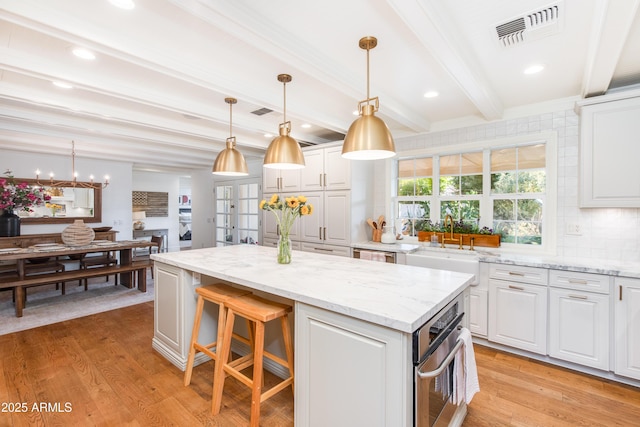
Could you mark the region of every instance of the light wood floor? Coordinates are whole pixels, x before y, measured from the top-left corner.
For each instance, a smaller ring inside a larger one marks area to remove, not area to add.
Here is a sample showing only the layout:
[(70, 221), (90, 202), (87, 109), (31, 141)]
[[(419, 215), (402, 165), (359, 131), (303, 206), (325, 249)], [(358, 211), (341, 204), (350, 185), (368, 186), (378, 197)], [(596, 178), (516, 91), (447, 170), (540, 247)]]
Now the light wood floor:
[[(183, 374), (151, 348), (153, 329), (153, 304), (152, 302), (0, 337), (0, 426), (248, 426), (250, 393), (234, 379), (227, 379), (221, 414), (214, 417), (210, 415), (210, 407), (213, 361), (195, 368), (191, 386), (183, 387)], [(476, 345), (476, 354), (482, 391), (473, 398), (464, 426), (640, 426), (640, 389), (598, 379)], [(289, 388), (262, 404), (262, 426), (293, 426), (293, 397)], [(17, 414), (15, 403), (26, 403), (26, 412)], [(267, 373), (266, 388), (275, 380)], [(33, 408), (34, 403), (43, 403), (49, 406)]]

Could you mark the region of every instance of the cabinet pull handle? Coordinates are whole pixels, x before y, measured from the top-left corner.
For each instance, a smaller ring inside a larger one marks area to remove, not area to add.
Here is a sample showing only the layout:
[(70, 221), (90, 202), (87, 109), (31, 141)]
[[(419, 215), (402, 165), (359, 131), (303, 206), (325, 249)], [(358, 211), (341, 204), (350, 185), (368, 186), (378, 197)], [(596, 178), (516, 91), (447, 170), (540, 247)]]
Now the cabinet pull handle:
[(581, 284), (586, 285), (589, 283), (585, 280), (575, 279), (570, 279), (572, 278), (568, 279), (568, 282), (572, 284)]
[(324, 175), (324, 187), (326, 187), (327, 186), (326, 181), (326, 172)]
[(524, 288), (512, 285), (508, 285), (509, 289), (524, 291)]
[(570, 294), (569, 297), (569, 298), (576, 299), (587, 300), (588, 298), (587, 296), (581, 295), (574, 295)]
[(329, 249), (323, 248), (314, 247), (314, 250), (321, 251), (329, 252), (333, 252), (333, 249)]
[(320, 172), (319, 177), (319, 185), (322, 187), (323, 186), (322, 175)]
[(619, 285), (619, 300), (622, 301), (623, 297), (623, 296), (622, 289), (623, 291), (622, 285)]
[(510, 271), (507, 273), (512, 276), (519, 276), (523, 277), (525, 274), (520, 272), (516, 272)]
[(319, 239), (322, 240), (322, 227), (319, 227)]
[(324, 234), (323, 232), (324, 236), (323, 240), (326, 240), (326, 227), (323, 228)]

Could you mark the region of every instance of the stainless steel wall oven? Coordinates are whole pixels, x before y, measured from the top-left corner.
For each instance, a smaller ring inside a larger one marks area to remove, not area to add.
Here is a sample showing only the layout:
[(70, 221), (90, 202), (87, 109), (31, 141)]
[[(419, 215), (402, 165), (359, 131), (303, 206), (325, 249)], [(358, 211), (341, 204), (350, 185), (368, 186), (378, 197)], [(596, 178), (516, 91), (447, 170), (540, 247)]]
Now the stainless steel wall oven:
[[(461, 293), (452, 301), (421, 327), (413, 333), (414, 397), (414, 427), (448, 426), (454, 416), (464, 418), (467, 406), (457, 405), (452, 398), (455, 378), (454, 365), (455, 354), (463, 348), (463, 341), (458, 339), (464, 316), (464, 300)], [(458, 413), (464, 411), (463, 415)]]

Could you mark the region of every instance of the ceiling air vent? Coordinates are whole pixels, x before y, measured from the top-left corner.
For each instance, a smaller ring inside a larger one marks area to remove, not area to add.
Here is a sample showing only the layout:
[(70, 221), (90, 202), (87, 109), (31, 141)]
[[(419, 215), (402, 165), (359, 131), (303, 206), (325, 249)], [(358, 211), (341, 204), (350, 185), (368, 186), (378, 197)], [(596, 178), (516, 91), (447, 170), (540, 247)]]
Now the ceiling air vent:
[(261, 116), (269, 113), (273, 111), (273, 110), (266, 108), (261, 108), (259, 109), (251, 112), (251, 113), (256, 115)]
[(535, 40), (551, 35), (560, 33), (563, 15), (562, 1), (544, 8), (530, 12), (504, 23), (497, 25), (495, 29), (497, 34), (500, 45), (504, 47), (512, 47), (527, 42)]

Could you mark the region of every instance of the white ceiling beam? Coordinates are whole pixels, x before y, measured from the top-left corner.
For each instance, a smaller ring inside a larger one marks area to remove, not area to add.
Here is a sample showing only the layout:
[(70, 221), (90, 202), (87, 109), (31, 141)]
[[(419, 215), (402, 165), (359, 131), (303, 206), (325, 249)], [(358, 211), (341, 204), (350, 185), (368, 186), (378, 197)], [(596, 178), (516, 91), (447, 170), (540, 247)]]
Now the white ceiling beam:
[(604, 94), (608, 89), (631, 29), (640, 5), (640, 0), (599, 0), (596, 4), (596, 9), (594, 13), (594, 20), (589, 43), (588, 57), (584, 75), (581, 94), (585, 98)]
[[(271, 22), (267, 20), (248, 4), (240, 2), (218, 2), (214, 3), (204, 0), (168, 0), (168, 1), (215, 27), (283, 62), (341, 93), (349, 95), (355, 100), (363, 99), (363, 78), (361, 74), (355, 75), (344, 72), (345, 67), (334, 59), (332, 55), (312, 48), (305, 44), (294, 34), (287, 32), (283, 21)], [(392, 94), (377, 89), (376, 94), (384, 101), (385, 115), (416, 132), (423, 132), (429, 129), (431, 122), (417, 112), (406, 108), (404, 102)], [(302, 109), (311, 110), (309, 117), (313, 117), (315, 122), (329, 129), (340, 132), (346, 132), (345, 120), (336, 121), (335, 117), (306, 104)], [(357, 46), (357, 40), (344, 42)], [(347, 120), (347, 127), (353, 120)]]
[(502, 103), (482, 72), (479, 64), (475, 59), (475, 53), (464, 44), (455, 35), (455, 25), (439, 4), (440, 0), (386, 0), (416, 36), (424, 47), (444, 69), (476, 107), (486, 120), (496, 120), (501, 118), (503, 113)]

